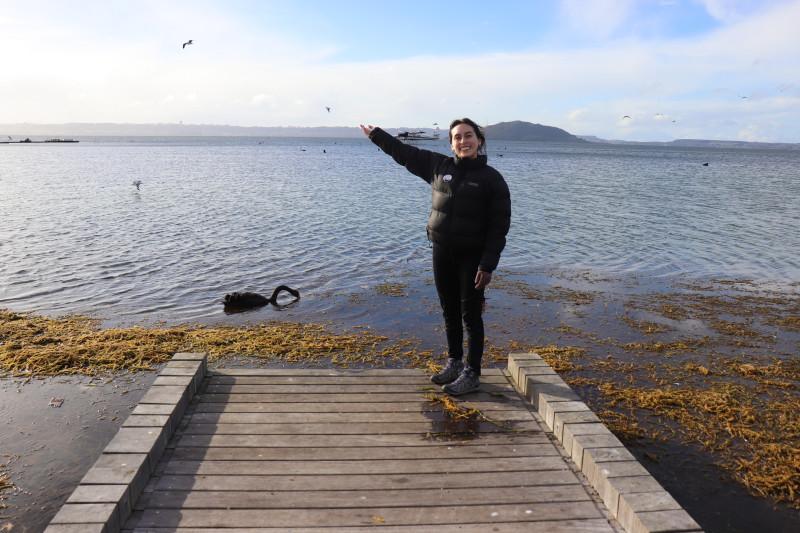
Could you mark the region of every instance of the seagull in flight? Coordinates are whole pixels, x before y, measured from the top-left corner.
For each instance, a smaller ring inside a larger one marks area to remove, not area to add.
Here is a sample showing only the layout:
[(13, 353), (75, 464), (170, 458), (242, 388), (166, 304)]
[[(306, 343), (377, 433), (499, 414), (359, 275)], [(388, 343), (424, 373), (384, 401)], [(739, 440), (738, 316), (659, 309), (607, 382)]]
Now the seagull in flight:
[(140, 186), (142, 183), (142, 181), (140, 180), (136, 180), (132, 183), (135, 187), (136, 185), (137, 190), (140, 190)]
[(327, 106), (325, 106), (325, 108), (329, 114), (331, 111), (331, 107)]
[(628, 115), (625, 115), (621, 118), (624, 119), (630, 119), (632, 118)]
[(187, 45), (191, 45), (193, 44), (193, 40), (191, 39), (181, 45), (184, 50)]

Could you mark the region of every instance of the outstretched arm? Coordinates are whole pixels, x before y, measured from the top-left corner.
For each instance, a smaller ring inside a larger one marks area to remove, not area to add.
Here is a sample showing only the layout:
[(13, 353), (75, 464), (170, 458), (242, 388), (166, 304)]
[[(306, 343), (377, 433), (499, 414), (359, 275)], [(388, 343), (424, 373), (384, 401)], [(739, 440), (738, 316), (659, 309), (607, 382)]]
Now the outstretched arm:
[(363, 133), (375, 144), (394, 159), (398, 163), (404, 166), (412, 173), (420, 177), (429, 183), (433, 180), (439, 163), (448, 158), (442, 154), (418, 148), (402, 142), (380, 128), (361, 124), (360, 127)]

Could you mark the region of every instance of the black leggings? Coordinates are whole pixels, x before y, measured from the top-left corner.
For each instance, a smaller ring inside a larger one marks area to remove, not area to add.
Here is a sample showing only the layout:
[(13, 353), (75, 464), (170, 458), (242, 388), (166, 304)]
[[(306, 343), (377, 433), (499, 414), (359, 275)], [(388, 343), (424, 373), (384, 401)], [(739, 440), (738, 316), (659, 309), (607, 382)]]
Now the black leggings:
[(467, 333), (468, 343), (467, 364), (480, 375), (481, 362), (484, 346), (484, 327), (482, 317), (482, 308), (484, 291), (475, 289), (475, 278), (481, 257), (481, 251), (457, 249), (433, 243), (433, 267), (435, 284), (443, 311), (449, 358), (461, 360), (463, 356), (463, 335), (462, 320)]

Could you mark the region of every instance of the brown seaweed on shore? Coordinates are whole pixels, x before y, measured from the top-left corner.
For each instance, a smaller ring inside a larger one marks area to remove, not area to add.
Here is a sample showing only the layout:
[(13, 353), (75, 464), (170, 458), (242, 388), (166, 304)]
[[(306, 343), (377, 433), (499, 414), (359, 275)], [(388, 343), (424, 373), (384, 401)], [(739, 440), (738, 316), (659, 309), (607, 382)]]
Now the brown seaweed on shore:
[(382, 283), (376, 286), (375, 289), (377, 293), (382, 295), (396, 297), (403, 297), (407, 296), (406, 289), (407, 289), (407, 285), (403, 283), (393, 283), (385, 282), (387, 283)]
[(6, 493), (14, 488), (14, 485), (11, 480), (7, 472), (1, 471), (9, 465), (5, 464), (0, 464), (0, 509), (6, 508), (6, 504), (4, 502), (6, 499)]
[(677, 424), (669, 426), (661, 424), (662, 429), (671, 427), (680, 439), (689, 443), (694, 442), (719, 457), (720, 464), (753, 493), (800, 509), (800, 398), (795, 394), (783, 394), (776, 398), (763, 398), (742, 385), (715, 381), (706, 383), (704, 390), (692, 386), (678, 387), (648, 388), (597, 380), (595, 385), (602, 396), (600, 402), (608, 408), (597, 410), (600, 417), (625, 438), (638, 435), (655, 438), (628, 417), (610, 414), (622, 408), (632, 411), (646, 411), (658, 418), (665, 418)]
[(0, 372), (18, 376), (39, 376), (65, 374), (93, 375), (122, 370), (135, 371), (152, 369), (154, 365), (167, 361), (176, 351), (206, 351), (212, 360), (227, 355), (248, 355), (294, 363), (310, 363), (329, 362), (334, 365), (369, 364), (383, 366), (391, 362), (423, 368), (432, 357), (432, 352), (417, 350), (411, 339), (389, 342), (388, 338), (365, 331), (336, 334), (323, 325), (275, 322), (241, 327), (178, 326), (169, 328), (144, 328), (140, 327), (100, 329), (97, 321), (81, 316), (52, 318), (0, 310)]
[(619, 318), (630, 327), (639, 331), (647, 335), (671, 331), (675, 328), (663, 324), (647, 321), (638, 321), (627, 315), (623, 315)]
[(575, 305), (587, 305), (593, 303), (599, 293), (578, 290), (567, 288), (557, 285), (548, 287), (543, 291), (533, 288), (527, 283), (523, 281), (513, 280), (499, 275), (494, 278), (491, 286), (493, 290), (503, 290), (510, 293), (518, 295), (525, 299), (530, 299), (557, 302), (562, 302), (571, 303)]

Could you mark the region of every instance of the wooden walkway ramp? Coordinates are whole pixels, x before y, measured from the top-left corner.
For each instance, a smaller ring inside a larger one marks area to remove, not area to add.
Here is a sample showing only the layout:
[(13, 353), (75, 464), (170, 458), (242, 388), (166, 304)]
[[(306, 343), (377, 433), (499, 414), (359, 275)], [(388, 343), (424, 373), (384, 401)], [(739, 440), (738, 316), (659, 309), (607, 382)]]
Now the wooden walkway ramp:
[(478, 410), (481, 414), (459, 419), (430, 397), (441, 394), (421, 371), (409, 369), (381, 370), (221, 369), (209, 372), (122, 529), (135, 533), (174, 531), (284, 531), (307, 532), (356, 531), (373, 528), (389, 532), (431, 531), (444, 532), (614, 532), (603, 507), (587, 489), (500, 369), (484, 371), (482, 392), (468, 395), (459, 407)]

